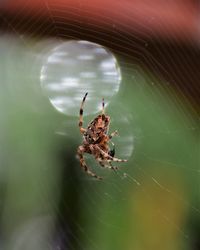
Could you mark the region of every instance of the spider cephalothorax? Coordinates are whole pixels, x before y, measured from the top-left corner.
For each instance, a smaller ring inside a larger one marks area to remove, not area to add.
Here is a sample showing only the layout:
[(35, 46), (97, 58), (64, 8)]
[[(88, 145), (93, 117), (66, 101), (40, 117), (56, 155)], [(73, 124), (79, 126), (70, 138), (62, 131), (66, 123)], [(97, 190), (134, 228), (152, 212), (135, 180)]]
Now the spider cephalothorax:
[[(109, 169), (117, 170), (118, 168), (112, 165), (111, 161), (118, 162), (126, 162), (127, 160), (118, 159), (114, 157), (115, 151), (114, 144), (110, 141), (113, 136), (117, 135), (117, 131), (112, 132), (114, 133), (108, 134), (110, 121), (110, 117), (107, 115), (105, 115), (104, 108), (104, 98), (102, 101), (102, 113), (95, 118), (95, 119), (91, 121), (86, 129), (82, 127), (83, 123), (83, 106), (88, 93), (86, 93), (82, 101), (80, 109), (79, 128), (82, 135), (83, 133), (83, 143), (78, 148), (77, 154), (78, 154), (80, 160), (80, 164), (82, 168), (86, 171), (86, 173), (96, 178), (103, 179), (98, 176), (89, 169), (86, 164), (84, 159), (83, 154), (86, 153), (92, 154), (102, 167), (111, 168)], [(111, 142), (113, 146), (113, 150), (109, 148), (109, 142)]]

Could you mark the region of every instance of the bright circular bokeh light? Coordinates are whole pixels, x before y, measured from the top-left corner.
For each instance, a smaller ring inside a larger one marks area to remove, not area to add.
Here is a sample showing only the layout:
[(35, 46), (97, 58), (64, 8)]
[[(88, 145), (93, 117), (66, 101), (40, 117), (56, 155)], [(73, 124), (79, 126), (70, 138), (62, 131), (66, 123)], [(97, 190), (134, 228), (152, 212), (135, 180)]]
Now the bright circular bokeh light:
[(101, 101), (103, 96), (107, 105), (111, 99), (111, 97), (117, 93), (119, 89), (121, 78), (121, 74), (116, 59), (112, 53), (100, 45), (86, 41), (81, 41), (71, 40), (67, 42), (57, 43), (45, 54), (45, 58), (41, 69), (40, 76), (41, 85), (45, 94), (49, 99), (55, 109), (67, 115), (78, 115), (81, 101), (85, 93), (89, 93), (87, 98), (86, 107), (84, 110), (84, 114), (91, 114), (95, 113), (101, 109)]

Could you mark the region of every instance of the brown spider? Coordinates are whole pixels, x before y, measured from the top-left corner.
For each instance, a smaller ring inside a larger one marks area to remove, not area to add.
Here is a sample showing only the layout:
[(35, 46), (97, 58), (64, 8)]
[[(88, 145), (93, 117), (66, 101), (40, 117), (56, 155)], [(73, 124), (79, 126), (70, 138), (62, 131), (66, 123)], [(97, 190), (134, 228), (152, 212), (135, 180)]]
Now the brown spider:
[(98, 176), (90, 170), (87, 166), (83, 156), (84, 153), (92, 154), (102, 167), (105, 167), (113, 170), (117, 170), (118, 168), (112, 165), (111, 161), (118, 162), (127, 162), (127, 160), (118, 159), (114, 157), (115, 153), (114, 143), (113, 145), (112, 141), (113, 149), (109, 149), (109, 142), (112, 137), (118, 134), (117, 130), (110, 134), (108, 134), (109, 127), (110, 121), (110, 117), (104, 113), (104, 99), (102, 99), (102, 113), (95, 118), (95, 119), (91, 121), (86, 129), (82, 127), (83, 123), (83, 106), (86, 99), (88, 93), (86, 93), (83, 99), (81, 104), (80, 111), (79, 125), (80, 133), (83, 134), (83, 144), (78, 147), (77, 154), (80, 160), (80, 165), (88, 175), (92, 176), (98, 179), (102, 179), (103, 178)]

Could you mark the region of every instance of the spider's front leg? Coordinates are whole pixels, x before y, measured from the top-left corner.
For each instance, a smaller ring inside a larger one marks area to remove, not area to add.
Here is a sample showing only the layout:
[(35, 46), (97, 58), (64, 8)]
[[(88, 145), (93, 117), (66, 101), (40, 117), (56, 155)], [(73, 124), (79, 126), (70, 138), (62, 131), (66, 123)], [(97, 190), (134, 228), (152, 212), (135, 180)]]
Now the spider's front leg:
[(83, 169), (87, 174), (100, 180), (103, 178), (98, 176), (90, 170), (86, 164), (85, 160), (83, 156), (84, 152), (85, 154), (85, 150), (84, 146), (79, 146), (77, 152), (78, 158), (79, 156), (80, 164)]
[(80, 109), (79, 114), (79, 128), (81, 133), (83, 134), (83, 133), (87, 130), (82, 127), (83, 123), (83, 107), (88, 93), (87, 92), (83, 98)]

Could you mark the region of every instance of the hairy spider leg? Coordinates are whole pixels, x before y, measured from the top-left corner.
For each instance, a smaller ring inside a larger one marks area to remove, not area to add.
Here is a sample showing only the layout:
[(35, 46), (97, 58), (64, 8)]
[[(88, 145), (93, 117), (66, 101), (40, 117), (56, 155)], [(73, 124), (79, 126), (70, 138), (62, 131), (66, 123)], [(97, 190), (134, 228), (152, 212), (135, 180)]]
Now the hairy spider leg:
[(116, 130), (109, 135), (109, 139), (113, 139), (111, 138), (117, 135), (119, 135), (117, 130)]
[(100, 180), (103, 178), (98, 176), (90, 170), (86, 164), (85, 160), (83, 156), (83, 155), (85, 151), (83, 146), (79, 146), (77, 151), (77, 155), (78, 155), (80, 160), (80, 164), (83, 169), (87, 174)]
[(112, 166), (111, 162), (106, 162), (99, 158), (97, 158), (97, 160), (101, 166), (107, 168), (111, 169), (115, 171), (119, 169), (118, 167), (114, 166)]
[(79, 125), (80, 132), (83, 133), (87, 130), (82, 127), (83, 123), (83, 108), (86, 98), (88, 94), (88, 91), (83, 98), (80, 109)]
[(107, 161), (105, 158), (104, 160), (102, 156), (101, 158), (99, 154), (94, 155), (96, 154), (94, 153), (98, 151), (93, 147), (90, 147), (91, 152), (92, 152), (95, 157), (95, 158), (102, 167), (111, 169), (116, 171), (117, 169), (118, 171), (118, 167), (114, 166), (112, 166), (112, 163)]
[(108, 162), (112, 161), (117, 162), (126, 162), (129, 160), (123, 159), (119, 159), (111, 156), (107, 153), (102, 150), (98, 145), (94, 144), (92, 145), (90, 145), (91, 152), (92, 150), (96, 150), (98, 151), (103, 155), (104, 159)]
[(105, 105), (104, 98), (102, 98), (102, 115), (105, 115)]

